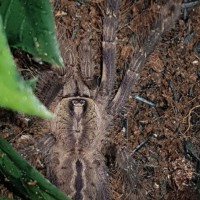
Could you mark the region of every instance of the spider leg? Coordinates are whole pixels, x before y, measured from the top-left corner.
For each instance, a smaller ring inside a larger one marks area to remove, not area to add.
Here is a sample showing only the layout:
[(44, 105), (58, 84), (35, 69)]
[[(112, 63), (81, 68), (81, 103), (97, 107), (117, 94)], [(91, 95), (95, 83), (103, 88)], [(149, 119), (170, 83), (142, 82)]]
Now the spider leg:
[(161, 35), (173, 25), (180, 14), (181, 4), (171, 0), (161, 9), (159, 18), (156, 22), (154, 28), (150, 32), (140, 49), (136, 52), (131, 60), (129, 68), (126, 72), (124, 77), (116, 94), (109, 106), (111, 107), (111, 112), (118, 112), (124, 104), (130, 92), (134, 87), (136, 83), (139, 78), (139, 72), (141, 71), (141, 67), (143, 66), (147, 59), (147, 58), (152, 52), (155, 48), (156, 45), (161, 38)]
[(140, 182), (141, 179), (139, 171), (139, 169), (141, 166), (136, 161), (130, 153), (124, 146), (117, 151), (116, 156), (115, 166), (121, 178), (121, 184), (122, 184), (125, 191), (123, 191), (123, 199), (131, 200), (136, 199), (144, 200), (145, 198), (145, 192), (143, 187), (142, 189), (141, 180)]
[[(118, 26), (117, 18), (119, 7), (119, 0), (108, 0), (105, 2), (106, 10), (105, 15), (103, 21), (103, 35), (102, 50), (102, 54), (103, 64), (101, 82), (98, 94), (102, 97), (106, 97), (110, 95), (112, 91), (113, 87), (115, 70), (115, 66), (116, 48), (116, 44), (115, 40), (116, 38), (117, 24)], [(99, 98), (97, 95), (97, 99)]]
[[(32, 137), (27, 135), (28, 136), (27, 139), (28, 139), (26, 143), (24, 142), (23, 141), (23, 145), (19, 145), (19, 147), (17, 147), (17, 151), (35, 167), (42, 167), (41, 162), (43, 159), (45, 163), (45, 165), (49, 154), (49, 151), (54, 144), (55, 143), (55, 139), (53, 135), (51, 135), (48, 133), (46, 133), (43, 137), (37, 140), (33, 139)], [(26, 140), (25, 138), (24, 140)]]
[(92, 61), (92, 54), (91, 47), (89, 41), (89, 37), (88, 39), (87, 34), (81, 42), (78, 49), (79, 56), (80, 62), (80, 66), (81, 74), (83, 81), (88, 87), (89, 88), (95, 88), (94, 72), (94, 63)]
[(65, 83), (66, 82), (70, 81), (70, 77), (71, 77), (73, 72), (72, 67), (72, 66), (76, 64), (73, 46), (72, 42), (66, 37), (66, 28), (61, 26), (58, 22), (56, 26), (57, 37), (61, 54), (63, 58), (65, 67), (56, 67), (52, 66), (50, 70), (41, 72), (39, 75), (39, 78), (36, 86), (36, 90), (35, 92), (36, 94), (43, 103), (47, 106), (49, 106), (63, 88)]
[(38, 97), (45, 105), (45, 106), (49, 106), (54, 99), (55, 99), (57, 95), (61, 90), (63, 86), (62, 79), (58, 74), (52, 71), (46, 71), (41, 73), (37, 82), (36, 89), (35, 88), (35, 93)]

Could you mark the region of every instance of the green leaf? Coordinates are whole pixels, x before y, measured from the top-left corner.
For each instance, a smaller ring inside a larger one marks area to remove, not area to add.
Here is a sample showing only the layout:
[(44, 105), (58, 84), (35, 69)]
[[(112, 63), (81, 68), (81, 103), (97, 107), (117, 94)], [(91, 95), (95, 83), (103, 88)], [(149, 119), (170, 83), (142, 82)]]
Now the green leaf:
[(53, 16), (52, 7), (49, 1), (50, 0), (0, 0), (0, 12), (2, 16), (4, 27), (8, 38), (9, 44), (14, 47), (19, 48), (25, 51), (30, 53), (36, 57), (53, 64), (58, 65), (63, 65), (63, 61), (58, 48), (54, 27), (54, 21)]
[(30, 88), (31, 86), (32, 90), (35, 90), (36, 88), (36, 86), (38, 79), (39, 78), (35, 77), (34, 78), (27, 80), (26, 79), (26, 83)]
[(15, 191), (23, 196), (27, 199), (36, 200), (36, 199), (45, 200), (71, 200), (63, 194), (60, 190), (53, 185), (46, 179), (34, 168), (23, 158), (14, 150), (10, 144), (1, 137), (0, 138), (0, 172), (4, 175), (5, 179), (11, 183)]
[(28, 87), (19, 75), (16, 69), (16, 67), (9, 48), (7, 42), (5, 34), (3, 30), (3, 27), (1, 17), (0, 18), (0, 107), (3, 107), (13, 109), (13, 110), (33, 115), (37, 115), (37, 116), (49, 118), (53, 116), (52, 115), (39, 101), (34, 95), (30, 87)]

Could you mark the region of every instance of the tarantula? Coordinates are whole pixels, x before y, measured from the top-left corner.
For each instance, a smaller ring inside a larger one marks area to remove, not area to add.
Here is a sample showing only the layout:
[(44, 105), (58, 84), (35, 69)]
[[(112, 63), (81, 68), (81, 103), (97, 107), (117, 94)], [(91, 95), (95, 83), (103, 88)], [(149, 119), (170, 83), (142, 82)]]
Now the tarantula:
[[(139, 72), (150, 54), (154, 49), (161, 36), (175, 21), (178, 17), (180, 12), (180, 3), (171, 0), (162, 6), (157, 20), (145, 39), (131, 58), (129, 66), (116, 93), (113, 92), (116, 66), (116, 34), (118, 30), (118, 16), (120, 8), (120, 0), (105, 0), (102, 4), (104, 9), (103, 20), (102, 53), (102, 70), (100, 82), (101, 83), (97, 84), (94, 77), (94, 67), (91, 58), (91, 51), (89, 36), (82, 38), (77, 49), (73, 45), (73, 41), (67, 40), (63, 34), (65, 27), (57, 25), (57, 29), (58, 35), (62, 35), (59, 39), (61, 50), (65, 63), (65, 68), (57, 69), (53, 69), (41, 74), (38, 84), (36, 92), (40, 98), (55, 114), (55, 118), (50, 122), (39, 122), (37, 131), (46, 135), (40, 139), (37, 145), (45, 158), (45, 162), (47, 170), (46, 175), (49, 180), (74, 200), (107, 200), (111, 199), (107, 169), (105, 162), (105, 156), (110, 147), (109, 134), (109, 126), (114, 118), (120, 111), (124, 104), (129, 94), (139, 78)], [(127, 181), (126, 188), (128, 199), (135, 199), (134, 192), (135, 184), (135, 179), (131, 173), (133, 169), (127, 167), (127, 162), (132, 162), (131, 157), (125, 149), (119, 149), (116, 153), (116, 161)]]

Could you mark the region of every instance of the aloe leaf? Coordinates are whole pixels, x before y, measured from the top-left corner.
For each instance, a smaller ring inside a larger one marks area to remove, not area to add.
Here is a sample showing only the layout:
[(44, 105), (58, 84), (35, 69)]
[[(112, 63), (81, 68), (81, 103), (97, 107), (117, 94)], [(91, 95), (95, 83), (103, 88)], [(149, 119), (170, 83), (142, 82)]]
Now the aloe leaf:
[(46, 179), (34, 168), (23, 158), (16, 152), (8, 142), (1, 137), (0, 138), (0, 172), (4, 175), (6, 180), (10, 182), (15, 191), (23, 196), (27, 199), (34, 200), (38, 199), (43, 200), (70, 200), (69, 198), (65, 196), (63, 192), (62, 192), (57, 188), (53, 185)]
[(19, 75), (16, 69), (16, 67), (9, 48), (7, 42), (5, 34), (3, 28), (1, 17), (0, 18), (0, 106), (3, 107), (12, 109), (16, 111), (38, 116), (42, 117), (51, 118), (52, 114), (44, 107), (34, 95), (30, 87), (27, 86), (25, 82)]
[(39, 58), (52, 64), (59, 65), (63, 65), (63, 61), (59, 51), (56, 39), (56, 36), (54, 28), (54, 21), (53, 16), (52, 7), (49, 0), (32, 0), (34, 1), (26, 0), (0, 0), (0, 13), (2, 16), (4, 28), (10, 45), (14, 47), (19, 48), (31, 54), (35, 57)]

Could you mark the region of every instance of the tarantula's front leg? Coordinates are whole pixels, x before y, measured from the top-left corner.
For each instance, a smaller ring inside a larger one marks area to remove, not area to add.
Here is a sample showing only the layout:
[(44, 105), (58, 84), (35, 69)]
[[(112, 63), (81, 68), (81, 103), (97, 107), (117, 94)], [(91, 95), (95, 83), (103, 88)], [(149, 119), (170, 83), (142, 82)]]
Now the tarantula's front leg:
[(103, 43), (102, 41), (103, 64), (102, 75), (100, 88), (99, 93), (99, 95), (103, 97), (108, 96), (111, 94), (113, 86), (114, 80), (115, 67), (116, 47), (116, 42), (115, 42), (117, 26), (118, 25), (117, 21), (117, 17), (119, 8), (119, 0), (108, 0), (105, 2), (106, 12), (103, 21)]
[(90, 39), (88, 34), (86, 34), (80, 44), (78, 50), (80, 63), (80, 67), (81, 77), (82, 81), (86, 84), (89, 89), (95, 89), (97, 85), (97, 81), (95, 80), (94, 73), (94, 63), (92, 57), (93, 59), (92, 51), (89, 40), (91, 40)]
[(180, 13), (181, 8), (181, 4), (175, 1), (175, 2), (171, 0), (167, 3), (166, 3), (160, 11), (160, 14), (158, 19), (155, 24), (154, 28), (152, 29), (147, 37), (146, 41), (143, 44), (135, 54), (131, 60), (129, 68), (126, 72), (121, 84), (113, 100), (110, 105), (111, 108), (111, 112), (118, 112), (123, 105), (127, 98), (130, 92), (133, 88), (137, 81), (139, 77), (139, 72), (144, 64), (146, 62), (147, 58), (155, 48), (156, 45), (160, 39), (162, 34), (170, 27), (174, 24)]

